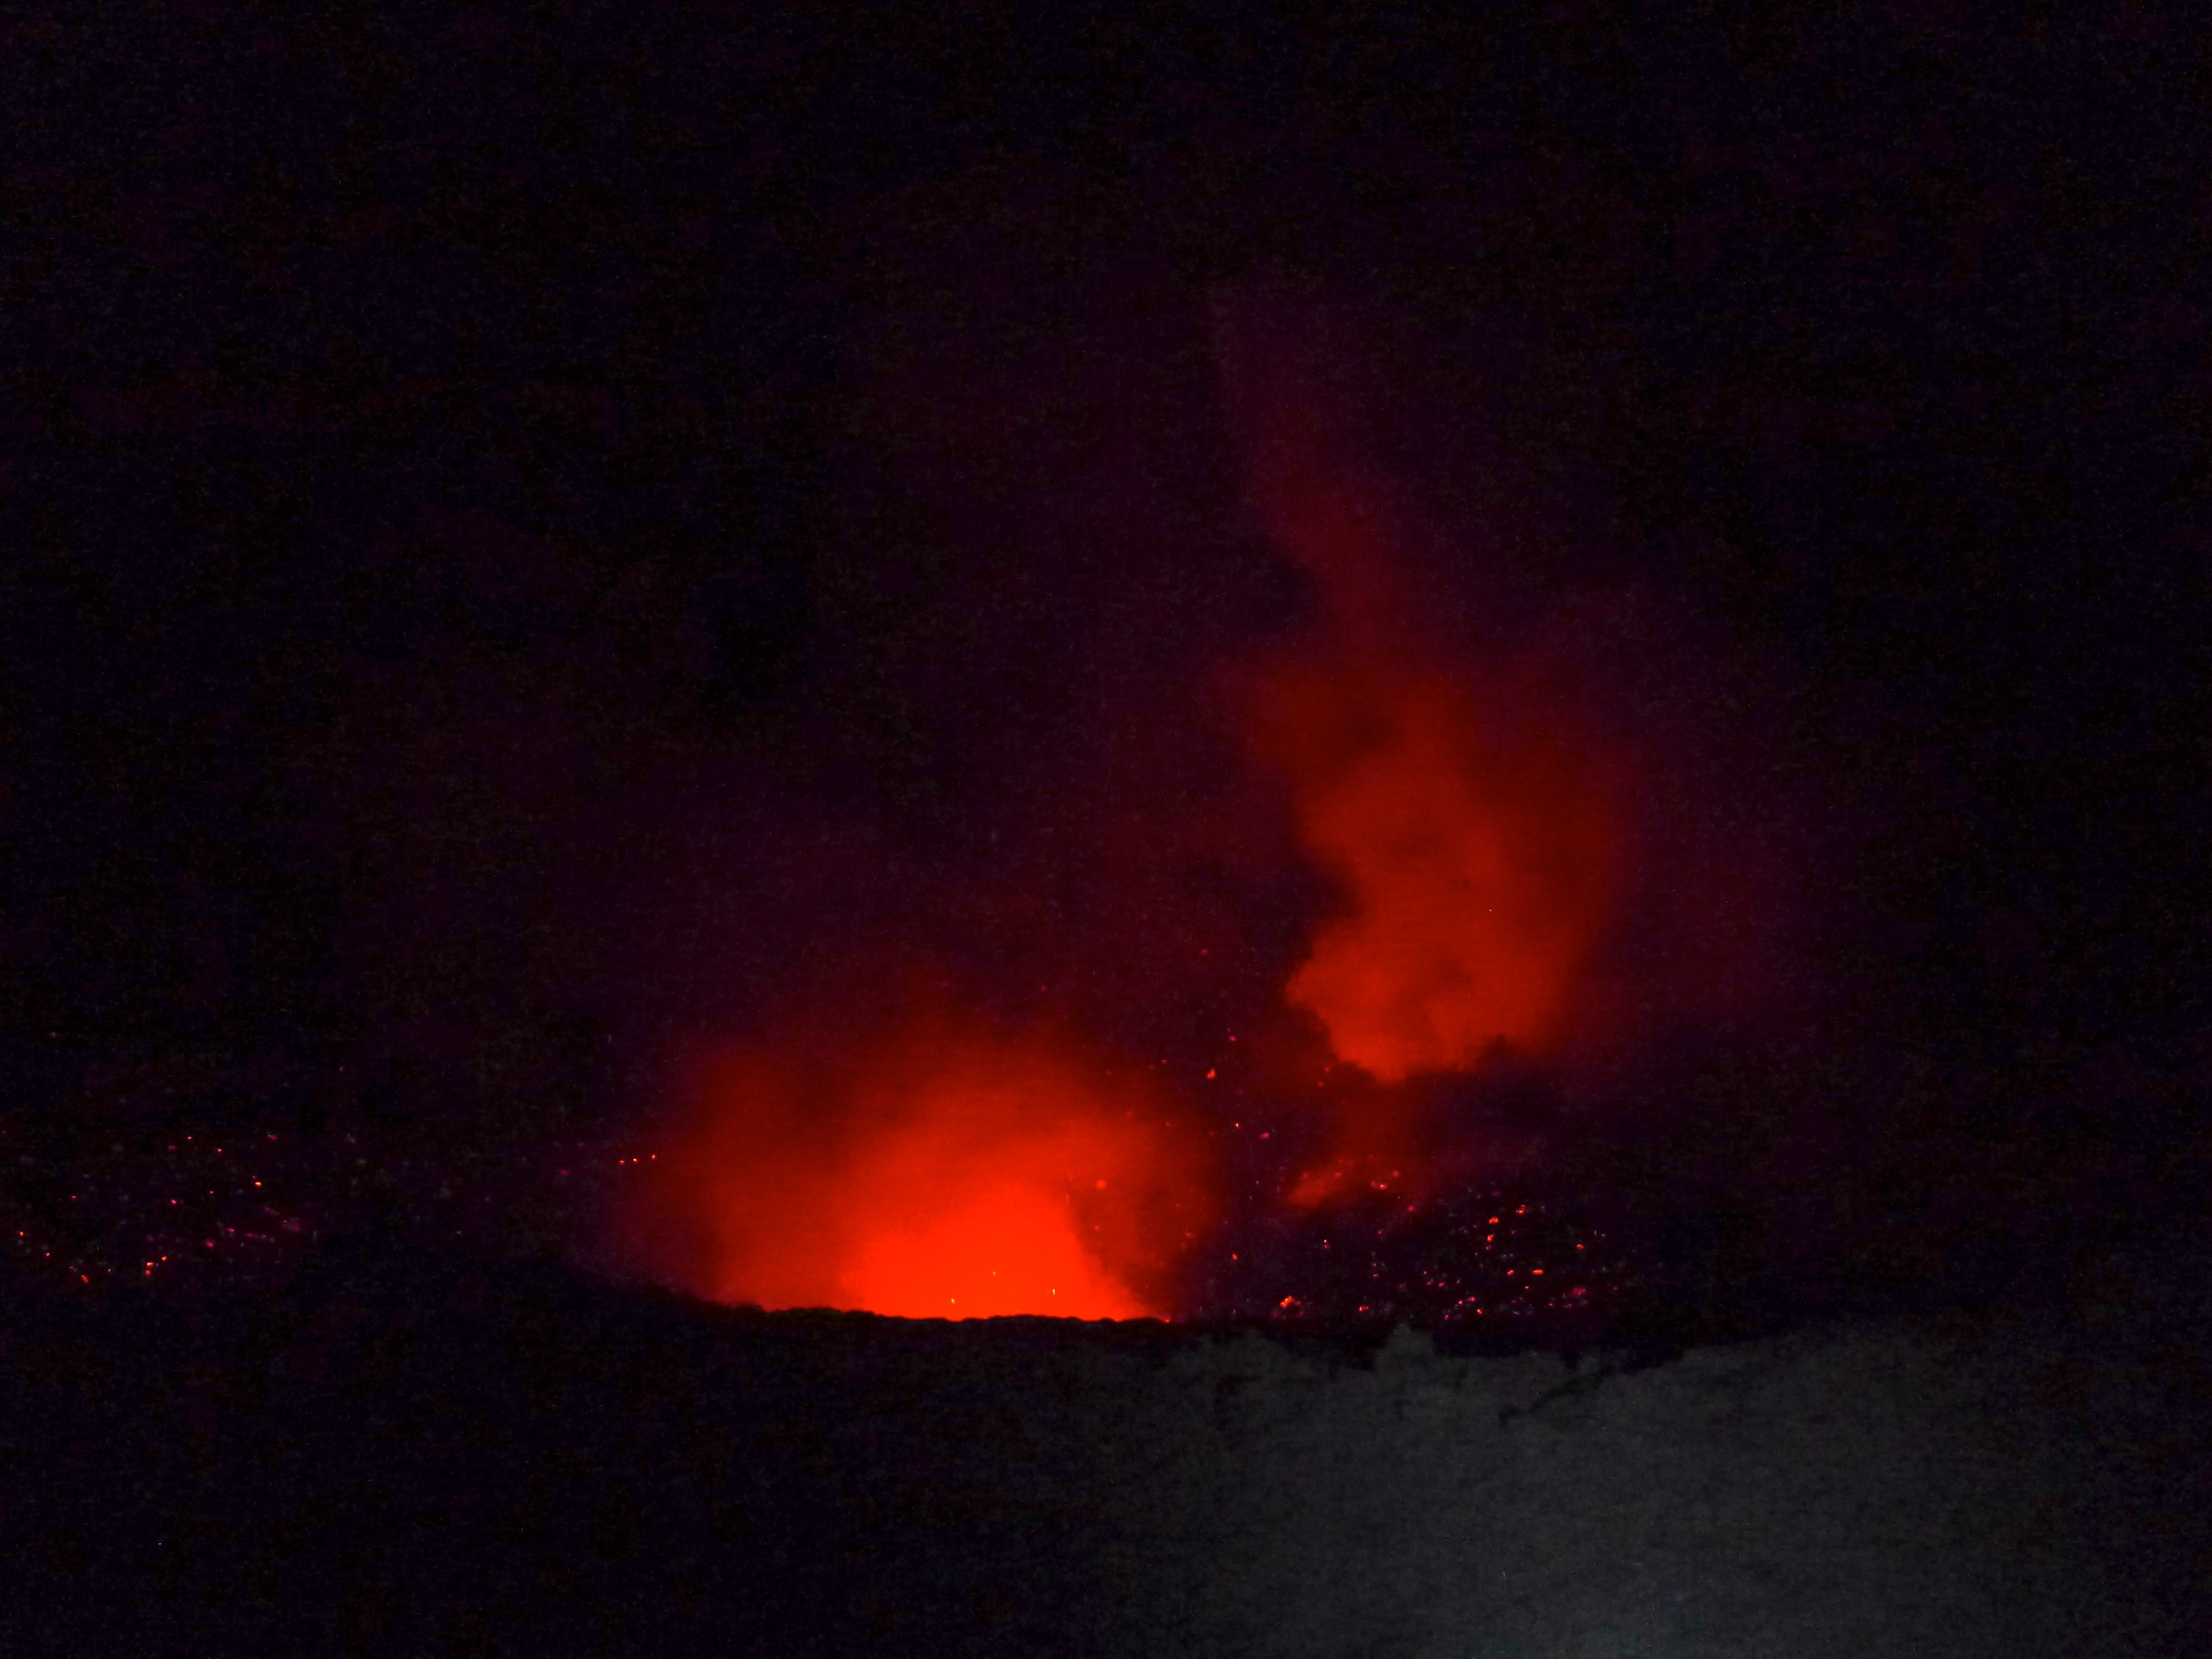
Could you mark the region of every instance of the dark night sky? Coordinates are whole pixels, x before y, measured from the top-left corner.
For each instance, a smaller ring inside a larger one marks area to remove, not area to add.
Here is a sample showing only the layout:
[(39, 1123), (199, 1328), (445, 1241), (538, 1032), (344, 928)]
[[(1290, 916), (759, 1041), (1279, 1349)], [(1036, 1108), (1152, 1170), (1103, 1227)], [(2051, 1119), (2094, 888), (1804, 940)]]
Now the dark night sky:
[[(178, 4), (14, 10), (6, 31), (4, 571), (4, 887), (0, 980), (20, 1100), (60, 1111), (102, 1056), (193, 1048), (346, 1065), (366, 1110), (474, 1118), (507, 1134), (608, 1107), (616, 1056), (746, 1010), (827, 937), (966, 913), (986, 876), (1007, 913), (949, 949), (1071, 979), (1132, 1044), (1174, 1045), (1156, 1007), (1118, 1002), (1107, 959), (1160, 944), (1130, 894), (1147, 864), (1102, 825), (1127, 800), (1204, 819), (1220, 758), (1165, 718), (1181, 675), (1277, 626), (1299, 603), (1294, 577), (1248, 521), (1216, 392), (1206, 306), (1225, 283), (1284, 283), (1352, 317), (1390, 397), (1376, 444), (1447, 526), (1486, 526), (1492, 550), (1443, 581), (1500, 629), (1544, 626), (1607, 591), (1655, 595), (1703, 645), (1695, 703), (1814, 830), (1806, 902), (1819, 977), (1886, 1041), (2007, 1076), (2037, 1044), (2202, 1079), (2206, 877), (2205, 161), (2200, 37), (2126, 7), (1985, 34), (1963, 6), (1870, 8), (1851, 21), (1671, 24), (1643, 8), (1555, 5), (1527, 23), (1265, 25), (1213, 7), (1204, 31), (1056, 30), (1045, 10), (549, 6), (510, 12)], [(1297, 890), (1220, 890), (1263, 970), (1296, 949)], [(1144, 978), (1217, 1013), (1263, 992), (1166, 967)], [(2200, 1133), (2200, 1086), (2137, 1124), (2162, 1146)]]

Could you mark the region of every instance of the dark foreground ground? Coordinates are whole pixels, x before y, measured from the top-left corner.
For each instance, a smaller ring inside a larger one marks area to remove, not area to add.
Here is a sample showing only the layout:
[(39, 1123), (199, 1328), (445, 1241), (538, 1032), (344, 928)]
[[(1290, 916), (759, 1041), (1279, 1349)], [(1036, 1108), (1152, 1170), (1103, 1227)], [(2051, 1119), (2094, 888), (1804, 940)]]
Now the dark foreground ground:
[(1009, 1320), (957, 1325), (831, 1314), (757, 1316), (618, 1289), (564, 1269), (362, 1244), (326, 1245), (288, 1286), (247, 1296), (18, 1293), (8, 1304), (0, 1382), (0, 1652), (97, 1654), (1536, 1655), (2182, 1654), (2212, 1627), (2212, 1441), (2201, 1257), (2037, 1309), (1842, 1322), (1678, 1351), (1440, 1356), (1428, 1340)]

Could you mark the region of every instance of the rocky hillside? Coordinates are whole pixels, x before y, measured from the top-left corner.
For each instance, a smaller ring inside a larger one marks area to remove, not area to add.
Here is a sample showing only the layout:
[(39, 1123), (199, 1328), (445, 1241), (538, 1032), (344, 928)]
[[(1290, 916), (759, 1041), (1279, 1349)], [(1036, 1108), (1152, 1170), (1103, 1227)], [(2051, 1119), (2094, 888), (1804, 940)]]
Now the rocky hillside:
[(330, 1252), (286, 1289), (248, 1300), (15, 1300), (9, 1311), (0, 1419), (8, 1652), (165, 1652), (1340, 1655), (2176, 1654), (2211, 1614), (2203, 1313), (2144, 1292), (2059, 1310), (1836, 1326), (1672, 1354), (1450, 1356), (1413, 1331), (1334, 1338), (1019, 1318), (956, 1325), (834, 1314), (755, 1315), (621, 1291), (552, 1266), (500, 1266), (357, 1248)]

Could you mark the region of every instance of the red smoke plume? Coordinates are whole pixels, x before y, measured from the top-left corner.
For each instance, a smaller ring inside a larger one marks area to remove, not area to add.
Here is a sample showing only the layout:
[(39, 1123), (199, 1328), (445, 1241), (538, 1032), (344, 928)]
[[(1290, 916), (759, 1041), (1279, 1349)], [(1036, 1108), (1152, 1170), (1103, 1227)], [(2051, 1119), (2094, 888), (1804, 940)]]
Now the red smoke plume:
[(1319, 926), (1310, 955), (1286, 986), (1286, 1000), (1319, 1018), (1336, 1055), (1388, 1083), (1418, 1073), (1469, 1069), (1498, 1043), (1540, 1051), (1561, 1035), (1577, 979), (1610, 913), (1620, 863), (1611, 764), (1557, 718), (1528, 731), (1486, 711), (1471, 687), (1418, 661), (1386, 662), (1334, 643), (1256, 676), (1248, 720), (1256, 752), (1289, 784), (1304, 849), (1339, 885), (1341, 908)]
[(1364, 464), (1339, 405), (1357, 395), (1326, 382), (1331, 363), (1279, 311), (1247, 302), (1218, 311), (1217, 340), (1230, 406), (1244, 444), (1252, 502), (1270, 534), (1310, 578), (1316, 599), (1304, 636), (1244, 675), (1234, 695), (1252, 752), (1287, 786), (1304, 853), (1336, 882), (1340, 902), (1286, 987), (1286, 1000), (1319, 1018), (1335, 1054), (1385, 1082), (1472, 1067), (1495, 1045), (1540, 1052), (1565, 1033), (1578, 983), (1614, 912), (1622, 875), (1622, 764), (1579, 710), (1531, 660), (1497, 659), (1477, 673), (1425, 619), (1407, 563), (1413, 526), (1382, 472)]

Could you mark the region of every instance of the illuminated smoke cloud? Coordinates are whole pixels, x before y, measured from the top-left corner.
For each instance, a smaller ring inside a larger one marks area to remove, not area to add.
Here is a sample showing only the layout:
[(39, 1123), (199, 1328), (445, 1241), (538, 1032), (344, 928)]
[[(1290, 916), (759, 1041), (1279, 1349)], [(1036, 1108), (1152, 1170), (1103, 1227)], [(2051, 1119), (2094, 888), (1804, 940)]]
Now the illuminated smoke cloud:
[(1343, 909), (1321, 925), (1309, 958), (1290, 978), (1286, 996), (1322, 1020), (1335, 1054), (1386, 1081), (1471, 1066), (1498, 1043), (1537, 1050), (1559, 1034), (1570, 993), (1610, 910), (1617, 854), (1603, 772), (1549, 733), (1519, 737), (1495, 730), (1464, 688), (1432, 671), (1338, 658), (1264, 674), (1256, 683), (1251, 728), (1256, 751), (1290, 783), (1302, 840), (1308, 853), (1341, 887)]
[(1245, 441), (1253, 499), (1266, 529), (1310, 578), (1317, 603), (1302, 636), (1242, 676), (1232, 695), (1253, 753), (1288, 787), (1303, 852), (1335, 882), (1340, 900), (1285, 989), (1288, 1002), (1319, 1018), (1335, 1054), (1384, 1081), (1471, 1067), (1498, 1044), (1539, 1051), (1561, 1036), (1578, 981), (1613, 913), (1622, 859), (1617, 804), (1620, 767), (1564, 699), (1526, 664), (1504, 662), (1477, 676), (1421, 626), (1404, 572), (1406, 525), (1391, 493), (1330, 424), (1329, 393), (1279, 318), (1225, 306), (1219, 336), (1230, 407)]

